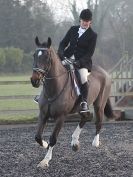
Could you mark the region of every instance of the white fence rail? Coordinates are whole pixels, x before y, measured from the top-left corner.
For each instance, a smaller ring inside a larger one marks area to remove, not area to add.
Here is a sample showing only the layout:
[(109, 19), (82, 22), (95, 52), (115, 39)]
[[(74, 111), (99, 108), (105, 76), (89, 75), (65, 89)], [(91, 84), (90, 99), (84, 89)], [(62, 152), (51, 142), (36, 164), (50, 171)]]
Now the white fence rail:
[(112, 84), (111, 93), (111, 97), (114, 98), (113, 101), (114, 105), (116, 105), (126, 96), (133, 96), (133, 58), (131, 58), (129, 59), (127, 51), (125, 54), (114, 67), (110, 70), (110, 74), (112, 78)]

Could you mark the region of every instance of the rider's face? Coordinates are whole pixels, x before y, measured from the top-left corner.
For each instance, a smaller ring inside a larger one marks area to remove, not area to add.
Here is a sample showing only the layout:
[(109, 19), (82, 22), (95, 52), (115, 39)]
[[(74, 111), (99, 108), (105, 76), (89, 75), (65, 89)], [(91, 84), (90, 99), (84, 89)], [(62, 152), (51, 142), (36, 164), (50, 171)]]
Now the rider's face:
[(81, 18), (80, 23), (80, 25), (81, 27), (86, 29), (90, 27), (91, 23), (91, 20), (87, 21), (89, 20), (82, 20)]

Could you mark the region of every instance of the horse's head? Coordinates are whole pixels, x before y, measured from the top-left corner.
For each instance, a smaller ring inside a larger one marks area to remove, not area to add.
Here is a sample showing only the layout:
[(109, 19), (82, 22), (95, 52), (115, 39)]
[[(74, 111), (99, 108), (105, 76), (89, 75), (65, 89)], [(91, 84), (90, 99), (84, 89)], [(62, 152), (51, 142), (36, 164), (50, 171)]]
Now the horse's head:
[(39, 39), (38, 38), (37, 36), (35, 39), (35, 42), (37, 47), (33, 56), (34, 56), (33, 69), (33, 71), (31, 79), (32, 86), (37, 88), (39, 87), (41, 82), (40, 82), (43, 78), (48, 72), (50, 68), (51, 62), (51, 55), (50, 50), (51, 42), (52, 44), (51, 38), (48, 38), (47, 42), (40, 43)]

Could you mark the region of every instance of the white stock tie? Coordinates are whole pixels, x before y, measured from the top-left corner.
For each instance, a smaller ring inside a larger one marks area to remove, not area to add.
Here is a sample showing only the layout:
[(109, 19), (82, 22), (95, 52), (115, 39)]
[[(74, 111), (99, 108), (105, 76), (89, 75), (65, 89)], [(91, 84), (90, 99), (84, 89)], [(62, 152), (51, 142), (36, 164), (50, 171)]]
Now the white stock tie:
[(77, 38), (81, 37), (81, 35), (87, 30), (85, 29), (80, 27), (78, 33), (79, 33), (79, 37)]

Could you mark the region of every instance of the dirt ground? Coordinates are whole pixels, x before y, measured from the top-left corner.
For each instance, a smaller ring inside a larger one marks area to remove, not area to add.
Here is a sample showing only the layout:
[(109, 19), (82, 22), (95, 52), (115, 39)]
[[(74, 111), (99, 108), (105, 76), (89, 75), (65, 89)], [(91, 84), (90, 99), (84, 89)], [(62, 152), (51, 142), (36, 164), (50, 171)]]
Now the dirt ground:
[[(53, 153), (53, 158), (48, 169), (37, 168), (37, 164), (45, 157), (46, 150), (37, 145), (34, 140), (34, 136), (36, 131), (36, 125), (15, 125), (17, 126), (9, 125), (8, 126), (2, 125), (0, 127), (0, 176), (3, 177), (133, 177), (133, 122), (118, 122), (116, 123), (104, 123), (100, 136), (101, 144), (100, 148), (95, 148), (91, 146), (92, 141), (94, 137), (95, 131), (95, 127), (93, 123), (87, 123), (84, 128), (80, 137), (80, 150), (77, 152), (72, 152), (70, 144), (71, 140), (71, 136), (77, 125), (77, 123), (66, 123), (64, 127), (60, 133), (57, 144), (54, 148)], [(48, 142), (48, 140), (51, 132), (53, 128), (53, 124), (49, 124), (43, 135)]]

